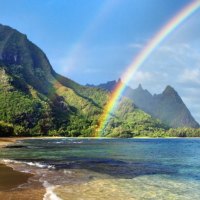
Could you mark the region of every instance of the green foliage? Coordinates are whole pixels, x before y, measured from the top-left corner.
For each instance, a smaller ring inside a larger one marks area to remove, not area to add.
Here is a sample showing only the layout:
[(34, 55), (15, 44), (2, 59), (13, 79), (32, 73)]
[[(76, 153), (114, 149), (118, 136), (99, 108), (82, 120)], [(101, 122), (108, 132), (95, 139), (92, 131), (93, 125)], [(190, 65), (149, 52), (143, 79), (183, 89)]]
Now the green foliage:
[[(0, 136), (58, 136), (81, 137), (95, 136), (97, 130), (99, 126), (99, 120), (105, 106), (109, 98), (110, 93), (100, 89), (96, 88), (82, 86), (71, 80), (55, 73), (50, 64), (45, 54), (38, 47), (28, 40), (26, 36), (11, 28), (0, 25), (0, 50), (1, 54), (0, 67)], [(148, 136), (154, 137), (175, 136), (183, 137), (186, 136), (198, 136), (199, 132), (193, 129), (170, 129), (158, 120), (153, 118), (149, 115), (135, 107), (132, 101), (126, 98), (121, 98), (116, 112), (112, 113), (109, 121), (102, 132), (102, 136), (111, 137), (125, 137)]]
[(195, 128), (191, 128), (183, 127), (185, 128), (170, 129), (166, 132), (166, 135), (169, 137), (200, 137), (200, 128), (196, 129)]
[(102, 136), (115, 137), (126, 137), (147, 136), (151, 134), (151, 135), (155, 133), (156, 132), (162, 132), (168, 129), (167, 128), (163, 123), (162, 123), (158, 120), (153, 118), (149, 115), (145, 113), (137, 108), (134, 107), (133, 103), (130, 99), (124, 98), (122, 98), (121, 102), (120, 102), (116, 112), (111, 116), (111, 118), (103, 131), (103, 132)]
[[(51, 136), (86, 137), (95, 136), (95, 131), (98, 126), (98, 120), (102, 111), (102, 108), (108, 98), (108, 93), (99, 89), (82, 87), (76, 84), (76, 91), (61, 85), (52, 92), (54, 94), (49, 97), (42, 94), (30, 87), (25, 83), (21, 84), (29, 90), (22, 90), (16, 86), (17, 81), (13, 81), (14, 79), (3, 70), (1, 74), (0, 93), (0, 120), (2, 120), (1, 127), (1, 136), (9, 136), (13, 135), (20, 136), (42, 136), (46, 135)], [(177, 129), (170, 129), (158, 120), (153, 118), (134, 106), (133, 102), (127, 98), (122, 98), (120, 101), (115, 113), (112, 114), (110, 119), (103, 131), (102, 136), (109, 137), (136, 137), (140, 136), (157, 137), (195, 137), (199, 136), (199, 129), (191, 129), (187, 128)], [(87, 98), (82, 97), (84, 92), (84, 94)]]
[(90, 120), (82, 116), (71, 116), (66, 131), (66, 135), (64, 136), (75, 137), (81, 136), (84, 137), (88, 137), (93, 136), (96, 127), (97, 126), (93, 125), (93, 121)]
[(5, 121), (0, 121), (0, 137), (7, 137), (15, 135), (14, 134), (14, 128), (12, 124), (4, 122)]

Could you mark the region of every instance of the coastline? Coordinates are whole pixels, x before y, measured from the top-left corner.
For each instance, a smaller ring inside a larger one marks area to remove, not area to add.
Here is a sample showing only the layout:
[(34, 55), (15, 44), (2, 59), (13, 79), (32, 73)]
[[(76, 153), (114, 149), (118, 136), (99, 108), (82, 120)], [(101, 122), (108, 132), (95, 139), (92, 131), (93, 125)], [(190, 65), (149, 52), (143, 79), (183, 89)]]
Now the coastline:
[(14, 143), (18, 140), (20, 140), (20, 138), (12, 137), (7, 138), (3, 137), (1, 138), (0, 139), (0, 148), (2, 148), (6, 146)]
[[(22, 172), (16, 170), (8, 164), (4, 162), (0, 162), (0, 199), (6, 199), (13, 200), (17, 199), (24, 200), (30, 199), (35, 200), (43, 199), (46, 193), (46, 190), (42, 184), (39, 180), (34, 180), (34, 184), (30, 184), (31, 186), (30, 188), (29, 186), (29, 182), (32, 182), (31, 179), (34, 179), (34, 174)], [(19, 140), (29, 139), (31, 138), (19, 138), (13, 137), (15, 138), (0, 138), (0, 150), (1, 152), (1, 148), (6, 147), (4, 146), (15, 144), (15, 142)]]
[[(25, 173), (17, 169), (18, 164), (9, 163), (9, 162), (4, 161), (0, 163), (0, 199), (9, 199), (13, 200), (17, 199), (24, 200), (31, 199), (35, 200), (44, 199), (44, 200), (49, 199), (53, 195), (57, 194), (61, 196), (64, 195), (60, 193), (60, 188), (57, 188), (52, 185), (50, 185), (46, 182), (40, 180), (41, 174), (39, 175), (33, 171), (32, 175), (29, 170)], [(16, 137), (10, 138), (0, 138), (0, 149), (8, 145), (15, 145), (16, 142), (20, 140), (35, 139), (35, 140), (40, 139), (67, 139), (67, 137)], [(193, 138), (186, 138), (168, 137), (162, 138), (142, 137), (130, 138), (133, 139), (195, 139)], [(85, 138), (81, 137), (77, 137), (76, 139), (122, 139), (120, 138), (93, 138), (89, 137)], [(77, 188), (73, 185), (69, 185), (63, 188), (66, 190), (70, 187), (74, 192)], [(81, 184), (80, 186), (83, 191), (88, 190), (83, 183), (83, 187)], [(87, 183), (87, 186), (90, 185), (90, 183)], [(102, 185), (102, 182), (98, 183)], [(70, 195), (67, 192), (66, 195)], [(58, 199), (60, 198), (55, 197)], [(5, 181), (2, 180), (7, 180)]]

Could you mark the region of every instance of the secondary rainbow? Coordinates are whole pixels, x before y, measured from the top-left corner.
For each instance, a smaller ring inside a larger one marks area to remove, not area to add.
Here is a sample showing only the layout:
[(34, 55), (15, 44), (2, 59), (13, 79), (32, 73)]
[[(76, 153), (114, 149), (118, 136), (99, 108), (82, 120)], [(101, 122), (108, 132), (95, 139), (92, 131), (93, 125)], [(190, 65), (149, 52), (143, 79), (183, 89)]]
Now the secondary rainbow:
[(105, 105), (104, 110), (99, 120), (99, 127), (97, 128), (97, 132), (98, 136), (102, 136), (102, 132), (117, 104), (124, 90), (126, 85), (130, 81), (134, 74), (137, 70), (146, 60), (152, 53), (160, 43), (164, 41), (164, 39), (183, 22), (190, 16), (198, 9), (200, 8), (200, 1), (198, 0), (194, 0), (196, 1), (193, 1), (185, 7), (174, 17), (152, 38), (138, 55), (138, 56), (134, 57), (133, 61), (132, 62), (122, 76), (123, 83), (119, 82), (114, 90), (110, 96), (110, 97), (107, 104)]

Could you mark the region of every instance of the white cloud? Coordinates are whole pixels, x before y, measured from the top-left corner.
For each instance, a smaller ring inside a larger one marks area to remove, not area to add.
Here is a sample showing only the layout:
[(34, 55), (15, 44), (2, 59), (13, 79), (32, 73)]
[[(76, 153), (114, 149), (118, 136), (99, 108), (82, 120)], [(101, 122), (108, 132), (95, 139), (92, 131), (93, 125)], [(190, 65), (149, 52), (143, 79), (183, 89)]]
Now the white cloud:
[(195, 47), (198, 43), (200, 46), (200, 40), (199, 40), (194, 44), (186, 43), (182, 43), (166, 44), (161, 46), (156, 49), (152, 55), (146, 65), (150, 64), (152, 66), (157, 66), (159, 67), (163, 65), (164, 66), (171, 68), (175, 68), (180, 70), (183, 68), (193, 67), (192, 68), (200, 67), (200, 55), (199, 46)]
[(130, 43), (132, 44), (128, 44), (128, 46), (129, 48), (140, 49), (144, 47), (144, 45), (139, 43)]
[(184, 69), (182, 73), (180, 74), (178, 78), (179, 82), (184, 83), (193, 83), (200, 84), (200, 69), (198, 68), (194, 69)]
[(133, 77), (133, 80), (139, 82), (149, 81), (152, 80), (153, 76), (153, 74), (147, 71), (137, 71)]
[(133, 76), (132, 81), (143, 83), (151, 82), (160, 81), (158, 80), (162, 81), (164, 79), (168, 78), (168, 73), (166, 72), (159, 71), (153, 72), (145, 71), (139, 70), (141, 71), (137, 71)]
[(133, 75), (132, 79), (129, 83), (129, 85), (133, 88), (135, 88), (139, 85), (137, 84), (142, 84), (144, 88), (149, 90), (150, 92), (155, 93), (160, 93), (166, 87), (166, 83), (168, 78), (168, 73), (160, 71), (153, 72), (141, 70), (139, 71), (138, 71)]

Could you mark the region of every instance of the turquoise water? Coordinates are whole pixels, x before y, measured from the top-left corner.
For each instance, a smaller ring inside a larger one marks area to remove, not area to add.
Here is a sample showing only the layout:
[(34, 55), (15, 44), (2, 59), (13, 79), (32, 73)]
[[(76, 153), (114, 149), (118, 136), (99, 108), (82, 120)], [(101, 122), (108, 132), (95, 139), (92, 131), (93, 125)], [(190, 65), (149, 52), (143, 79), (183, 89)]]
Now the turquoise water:
[(60, 139), (40, 139), (26, 140), (19, 143), (23, 148), (6, 148), (0, 151), (0, 158), (3, 159), (15, 160), (15, 168), (18, 164), (21, 170), (42, 170), (40, 175), (43, 174), (43, 182), (47, 181), (49, 184), (58, 187), (53, 190), (60, 199), (159, 199), (200, 199), (200, 139), (81, 139), (64, 138)]

